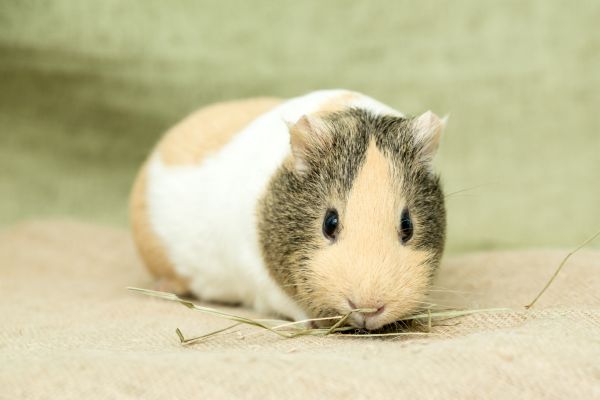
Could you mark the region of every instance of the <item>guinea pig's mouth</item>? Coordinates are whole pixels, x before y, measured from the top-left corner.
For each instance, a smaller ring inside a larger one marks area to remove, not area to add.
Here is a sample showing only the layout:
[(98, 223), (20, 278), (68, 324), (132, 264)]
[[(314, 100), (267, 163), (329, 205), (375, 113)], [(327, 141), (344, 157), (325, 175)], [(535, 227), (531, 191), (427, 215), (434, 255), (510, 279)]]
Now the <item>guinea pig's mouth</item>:
[(399, 320), (399, 321), (392, 322), (375, 329), (357, 328), (353, 330), (348, 330), (339, 333), (343, 334), (382, 334), (395, 333), (408, 332), (414, 329), (414, 324), (410, 321)]
[(390, 321), (389, 315), (385, 315), (384, 310), (376, 310), (375, 312), (365, 313), (357, 312), (353, 312), (349, 314), (331, 313), (331, 319), (326, 319), (314, 321), (311, 322), (311, 327), (316, 328), (330, 328), (340, 322), (340, 318), (344, 319), (344, 322), (340, 325), (349, 328), (354, 328), (354, 330), (348, 328), (348, 332), (375, 332), (383, 330), (390, 330), (397, 331), (399, 328), (408, 326), (404, 321)]
[[(342, 330), (337, 333), (342, 334), (382, 334), (406, 332), (413, 330), (415, 327), (414, 320), (400, 320), (388, 323), (387, 323), (377, 328), (370, 329), (365, 326), (357, 326), (354, 324), (349, 324), (345, 326), (351, 329)], [(324, 323), (311, 322), (311, 328), (330, 328), (334, 323)]]
[(351, 313), (348, 319), (348, 324), (355, 327), (359, 329), (363, 329), (369, 331), (375, 330), (380, 328), (385, 325), (387, 317), (384, 314), (384, 307), (382, 307), (373, 312), (355, 312)]
[(366, 309), (359, 311), (341, 310), (337, 310), (333, 308), (321, 309), (317, 315), (317, 319), (312, 321), (310, 324), (312, 328), (328, 329), (334, 326), (343, 327), (345, 329), (336, 330), (336, 333), (394, 333), (403, 332), (421, 326), (412, 316), (419, 314), (424, 311), (421, 307), (413, 308), (405, 308), (400, 314), (396, 312), (397, 308), (382, 307), (379, 309)]

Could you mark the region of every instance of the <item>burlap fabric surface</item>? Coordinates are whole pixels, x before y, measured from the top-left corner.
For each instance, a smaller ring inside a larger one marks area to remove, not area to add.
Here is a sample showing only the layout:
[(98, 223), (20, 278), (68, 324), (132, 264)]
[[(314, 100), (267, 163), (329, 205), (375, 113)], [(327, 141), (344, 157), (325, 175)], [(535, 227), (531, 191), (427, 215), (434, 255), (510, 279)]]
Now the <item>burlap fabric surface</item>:
[(566, 251), (537, 251), (489, 253), (445, 259), (436, 287), (441, 301), (468, 308), (509, 307), (510, 311), (464, 317), (433, 329), (436, 334), (428, 337), (384, 339), (331, 337), (287, 340), (246, 328), (242, 334), (223, 335), (193, 346), (182, 347), (173, 331), (177, 327), (190, 336), (225, 327), (228, 322), (189, 310), (179, 305), (126, 292), (125, 286), (150, 286), (151, 281), (139, 263), (127, 232), (68, 222), (37, 222), (18, 225), (0, 234), (0, 318), (0, 399), (93, 398), (161, 398), (165, 399), (266, 398), (304, 399), (319, 398), (551, 398), (600, 398), (600, 252), (584, 251), (573, 256), (560, 276), (532, 312), (522, 308), (535, 295), (564, 256)]

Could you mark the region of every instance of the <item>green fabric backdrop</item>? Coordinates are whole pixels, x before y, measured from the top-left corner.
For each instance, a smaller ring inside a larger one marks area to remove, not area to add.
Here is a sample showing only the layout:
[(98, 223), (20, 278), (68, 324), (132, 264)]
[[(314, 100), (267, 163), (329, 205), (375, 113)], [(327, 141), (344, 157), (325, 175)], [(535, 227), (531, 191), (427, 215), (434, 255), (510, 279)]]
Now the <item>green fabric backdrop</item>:
[(429, 109), (452, 116), (437, 163), (448, 193), (478, 185), (476, 189), (448, 197), (450, 251), (541, 246), (573, 246), (600, 228), (600, 2), (588, 1), (303, 1), (131, 1), (25, 0), (0, 2), (0, 226), (24, 219), (66, 215), (74, 218), (126, 226), (126, 197), (136, 169), (164, 129), (198, 106), (221, 100), (259, 95), (294, 96), (314, 89), (343, 87), (362, 91), (412, 115)]

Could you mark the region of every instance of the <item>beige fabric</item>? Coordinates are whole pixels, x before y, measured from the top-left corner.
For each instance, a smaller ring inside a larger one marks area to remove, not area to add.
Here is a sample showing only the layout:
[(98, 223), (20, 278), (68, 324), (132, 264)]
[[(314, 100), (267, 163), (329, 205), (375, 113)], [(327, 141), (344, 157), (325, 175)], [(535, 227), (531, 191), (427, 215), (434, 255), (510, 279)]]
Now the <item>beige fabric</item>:
[(129, 293), (124, 286), (149, 286), (151, 282), (136, 257), (127, 232), (69, 222), (36, 222), (17, 226), (0, 234), (0, 399), (78, 398), (163, 398), (167, 399), (264, 398), (306, 399), (319, 398), (550, 398), (599, 398), (600, 386), (600, 252), (584, 251), (574, 256), (534, 312), (527, 312), (521, 307), (531, 299), (564, 256), (565, 251), (535, 251), (480, 254), (446, 260), (436, 286), (459, 291), (441, 294), (440, 301), (471, 307), (514, 307), (512, 312), (473, 316), (447, 322), (449, 326), (437, 327), (435, 337), (404, 339), (307, 338), (286, 340), (246, 328), (243, 338), (237, 334), (226, 335), (187, 348), (180, 345), (173, 331), (178, 326), (189, 336), (226, 326), (227, 322), (188, 310), (180, 305)]

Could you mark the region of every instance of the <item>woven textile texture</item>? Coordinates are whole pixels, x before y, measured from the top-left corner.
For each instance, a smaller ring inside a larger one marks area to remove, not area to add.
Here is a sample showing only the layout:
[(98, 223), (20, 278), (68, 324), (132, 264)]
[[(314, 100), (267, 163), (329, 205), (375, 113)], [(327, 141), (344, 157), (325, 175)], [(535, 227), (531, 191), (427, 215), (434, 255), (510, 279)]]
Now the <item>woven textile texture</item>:
[[(293, 399), (322, 398), (484, 398), (598, 398), (600, 394), (600, 252), (584, 250), (572, 257), (565, 269), (534, 310), (526, 311), (523, 306), (535, 295), (567, 252), (561, 251), (493, 252), (446, 259), (434, 289), (438, 302), (465, 308), (507, 307), (511, 310), (450, 320), (435, 328), (433, 336), (393, 339), (340, 337), (284, 339), (246, 327), (239, 333), (219, 336), (189, 347), (181, 346), (173, 330), (177, 327), (190, 336), (225, 327), (228, 322), (193, 311), (179, 305), (127, 292), (125, 286), (150, 287), (151, 281), (138, 260), (127, 232), (71, 222), (48, 221), (21, 224), (0, 233), (0, 315), (3, 323), (0, 332), (0, 398), (12, 399), (149, 398), (280, 398)], [(237, 313), (252, 315), (248, 310), (233, 310)]]

